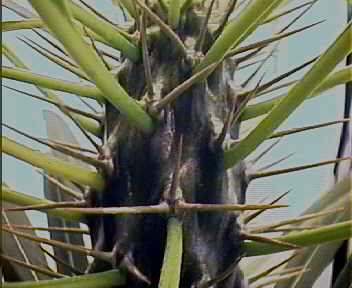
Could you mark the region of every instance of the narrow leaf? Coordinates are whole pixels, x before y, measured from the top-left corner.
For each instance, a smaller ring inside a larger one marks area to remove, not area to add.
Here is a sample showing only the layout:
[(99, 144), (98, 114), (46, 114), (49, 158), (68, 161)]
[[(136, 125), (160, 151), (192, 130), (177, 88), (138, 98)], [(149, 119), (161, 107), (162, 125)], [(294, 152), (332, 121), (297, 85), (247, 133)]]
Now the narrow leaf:
[[(347, 66), (339, 71), (332, 74), (325, 78), (319, 86), (307, 99), (317, 96), (326, 91), (335, 87), (336, 86), (347, 83), (352, 81), (352, 66)], [(287, 96), (287, 94), (262, 102), (257, 104), (249, 105), (245, 110), (241, 117), (241, 121), (243, 121), (257, 117), (267, 113), (275, 107), (283, 98)]]
[(18, 159), (26, 162), (32, 165), (47, 171), (52, 175), (61, 176), (67, 179), (82, 185), (87, 185), (95, 189), (101, 190), (104, 188), (105, 182), (103, 177), (100, 173), (96, 172), (83, 168), (79, 165), (71, 163), (66, 162), (51, 156), (46, 155), (42, 153), (35, 151), (8, 138), (4, 136), (2, 138), (2, 152), (12, 156)]
[(182, 224), (176, 217), (171, 217), (168, 222), (167, 235), (166, 245), (163, 264), (160, 277), (159, 288), (178, 288), (180, 280), (181, 272), (183, 238), (182, 233)]
[(62, 288), (97, 288), (95, 287), (104, 288), (111, 288), (124, 285), (126, 280), (124, 275), (117, 270), (112, 270), (110, 271), (97, 273), (95, 274), (90, 274), (82, 276), (78, 276), (60, 279), (56, 279), (45, 281), (46, 280), (40, 281), (31, 282), (29, 281), (25, 282), (9, 283), (2, 283), (3, 288)]
[(174, 0), (170, 1), (168, 12), (168, 24), (174, 29), (176, 29), (178, 26), (180, 18), (181, 10), (181, 5), (183, 1), (181, 0)]
[(5, 21), (1, 23), (2, 25), (2, 32), (12, 31), (24, 29), (28, 29), (39, 28), (43, 27), (43, 24), (41, 20), (39, 19), (25, 19), (27, 20), (13, 21)]
[(40, 86), (46, 88), (66, 92), (78, 95), (84, 97), (92, 98), (98, 100), (102, 100), (102, 95), (100, 91), (96, 87), (77, 84), (76, 83), (63, 80), (60, 80), (37, 74), (21, 69), (4, 66), (2, 66), (2, 77), (10, 79), (28, 83)]
[[(98, 137), (101, 136), (101, 128), (99, 124), (89, 119), (92, 115), (88, 115), (88, 114), (73, 108), (66, 106), (59, 96), (58, 96), (51, 91), (50, 90), (46, 90), (42, 88), (37, 86), (38, 90), (46, 97), (49, 102), (55, 104), (61, 111), (74, 119), (80, 126)], [(4, 43), (2, 43), (2, 51), (11, 62), (16, 66), (23, 69), (28, 69), (24, 62)], [(24, 92), (25, 95), (32, 96), (31, 94)], [(99, 121), (99, 120), (93, 117), (93, 119)]]
[(207, 53), (204, 59), (197, 66), (195, 72), (197, 72), (203, 69), (212, 63), (220, 61), (226, 54), (231, 48), (235, 48), (259, 25), (262, 20), (282, 2), (282, 0), (254, 0), (249, 3), (243, 10), (238, 17), (237, 17), (231, 22), (227, 26), (214, 43)]
[[(2, 186), (2, 201), (4, 201), (15, 204), (19, 206), (35, 205), (44, 204), (52, 204), (55, 202), (44, 199), (43, 199), (32, 196), (19, 192), (13, 190), (3, 185)], [(80, 213), (74, 212), (65, 212), (64, 210), (60, 209), (53, 209), (55, 210), (41, 211), (52, 215), (50, 216), (61, 217), (69, 221), (78, 221), (82, 218), (81, 217)]]
[(2, 226), (1, 229), (2, 230), (22, 238), (30, 240), (34, 242), (46, 244), (56, 247), (60, 247), (69, 250), (78, 252), (87, 255), (98, 258), (106, 262), (107, 262), (111, 263), (112, 259), (112, 253), (110, 252), (104, 252), (90, 249), (83, 246), (69, 244), (64, 242), (49, 239), (41, 237), (33, 236), (31, 234), (25, 233), (16, 230), (5, 228), (7, 227)]
[[(146, 133), (150, 133), (153, 128), (153, 124), (152, 120), (136, 101), (130, 97), (109, 72), (93, 49), (85, 42), (80, 34), (74, 27), (65, 1), (59, 0), (54, 2), (50, 1), (45, 2), (36, 0), (32, 0), (32, 4), (48, 26), (64, 46), (73, 58), (87, 75), (94, 81), (103, 94), (106, 99), (124, 114), (131, 124), (139, 128)], [(55, 21), (60, 16), (60, 22)]]
[(117, 28), (110, 23), (102, 19), (100, 19), (92, 12), (86, 10), (71, 2), (71, 1), (67, 1), (68, 7), (72, 12), (72, 16), (93, 31), (98, 35), (104, 39), (114, 48), (120, 51), (128, 58), (133, 61), (138, 61), (141, 57), (139, 48), (129, 41), (126, 37), (128, 34)]
[(229, 168), (231, 167), (247, 156), (254, 150), (280, 126), (295, 110), (304, 100), (310, 96), (313, 92), (337, 65), (352, 49), (351, 42), (352, 24), (350, 23), (343, 32), (336, 40), (326, 51), (305, 75), (302, 80), (298, 83), (289, 91), (288, 95), (281, 100), (273, 109), (266, 118), (262, 120), (254, 130), (242, 141), (232, 149), (225, 152), (224, 159), (225, 168)]

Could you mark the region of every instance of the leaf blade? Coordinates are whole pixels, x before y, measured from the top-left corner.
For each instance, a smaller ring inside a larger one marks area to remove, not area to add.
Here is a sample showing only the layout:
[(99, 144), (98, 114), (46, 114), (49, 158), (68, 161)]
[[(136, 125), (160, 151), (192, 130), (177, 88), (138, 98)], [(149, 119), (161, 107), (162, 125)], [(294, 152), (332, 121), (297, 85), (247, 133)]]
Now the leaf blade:
[(224, 165), (226, 169), (231, 167), (250, 154), (254, 150), (280, 126), (295, 110), (306, 98), (310, 96), (319, 85), (345, 56), (352, 50), (351, 44), (352, 24), (350, 23), (331, 46), (326, 51), (306, 74), (301, 81), (292, 87), (286, 97), (283, 98), (258, 125), (255, 129), (251, 131), (249, 135), (235, 147), (226, 151), (224, 157)]

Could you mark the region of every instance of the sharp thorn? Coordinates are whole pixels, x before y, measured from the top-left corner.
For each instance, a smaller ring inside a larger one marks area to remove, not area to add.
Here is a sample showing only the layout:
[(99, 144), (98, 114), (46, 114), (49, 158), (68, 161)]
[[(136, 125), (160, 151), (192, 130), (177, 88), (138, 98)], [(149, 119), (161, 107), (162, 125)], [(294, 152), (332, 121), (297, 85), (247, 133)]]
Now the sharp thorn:
[(317, 1), (320, 1), (318, 0), (314, 0), (310, 2), (307, 8), (302, 11), (299, 15), (292, 20), (291, 20), (289, 24), (288, 24), (279, 31), (279, 33), (282, 33), (292, 26), (292, 25), (306, 14), (313, 6)]
[(271, 168), (276, 165), (279, 164), (293, 156), (296, 153), (294, 152), (293, 152), (289, 154), (269, 164), (258, 169), (258, 171), (264, 171), (270, 168)]
[[(66, 51), (53, 41), (52, 41), (48, 38), (43, 35), (35, 29), (32, 29), (33, 32), (38, 36), (45, 41), (50, 45), (59, 51), (64, 55), (68, 57), (71, 59), (69, 55)], [(78, 67), (74, 62), (73, 65), (75, 65), (78, 69)]]
[(286, 259), (264, 271), (248, 278), (249, 285), (259, 280), (260, 279), (265, 277), (269, 275), (273, 275), (272, 272), (276, 270), (286, 264), (297, 256), (295, 253)]
[[(2, 86), (13, 91), (20, 93), (23, 95), (42, 101), (52, 104), (59, 108), (59, 109), (63, 107), (69, 111), (74, 113), (79, 114), (88, 118), (93, 118), (91, 119), (98, 121), (96, 122), (100, 122), (102, 121), (102, 117), (98, 115), (83, 111), (67, 105), (58, 102), (51, 99), (40, 96), (30, 93), (11, 87), (3, 84)], [(77, 98), (81, 99), (81, 96)]]
[(347, 122), (351, 121), (351, 118), (347, 118), (343, 119), (334, 121), (326, 122), (318, 124), (303, 127), (288, 129), (290, 130), (279, 131), (274, 133), (270, 138), (271, 139), (272, 139), (289, 135), (306, 131), (316, 129), (333, 125)]
[(292, 219), (280, 221), (276, 223), (265, 225), (260, 226), (255, 228), (250, 228), (250, 232), (253, 233), (263, 233), (267, 231), (268, 230), (270, 230), (284, 226), (291, 225), (303, 222), (309, 220), (322, 217), (329, 215), (338, 213), (342, 212), (346, 209), (342, 207), (342, 208), (333, 209), (331, 210), (317, 213), (309, 214), (299, 217)]
[(214, 3), (215, 5), (215, 0), (211, 0), (210, 4), (208, 8), (207, 13), (202, 25), (199, 36), (196, 42), (195, 46), (195, 50), (199, 52), (202, 51), (206, 34), (208, 27), (209, 20), (213, 9)]
[[(315, 62), (318, 58), (319, 57), (314, 57), (314, 58), (285, 73), (264, 84), (260, 87), (258, 88), (259, 92), (262, 92), (269, 88), (273, 85), (282, 80), (290, 76), (300, 70)], [(247, 93), (249, 92), (244, 92)]]
[(251, 180), (259, 178), (268, 177), (294, 172), (300, 171), (308, 169), (337, 163), (343, 161), (352, 160), (352, 157), (343, 157), (345, 158), (340, 158), (332, 160), (324, 161), (316, 163), (305, 165), (283, 169), (269, 171), (259, 172), (248, 175), (249, 179)]
[(315, 1), (309, 1), (309, 2), (301, 4), (302, 5), (297, 5), (297, 6), (282, 12), (272, 16), (266, 19), (260, 24), (266, 24), (273, 21), (274, 20), (279, 18), (283, 16), (291, 14), (293, 12), (305, 7), (313, 3)]
[(256, 86), (250, 94), (246, 95), (246, 96), (242, 101), (237, 109), (234, 113), (233, 117), (232, 118), (231, 126), (239, 120), (249, 101), (255, 97), (257, 93), (260, 86), (260, 84), (264, 78), (266, 73), (263, 73), (263, 74), (256, 84)]
[[(87, 26), (83, 26), (83, 29), (90, 42), (92, 47), (95, 51), (108, 71), (110, 71), (112, 68), (109, 64), (104, 58), (100, 52), (100, 51), (97, 47), (94, 40), (89, 33), (86, 27)], [(79, 0), (81, 1), (83, 0)]]
[[(270, 57), (272, 57), (273, 54), (276, 50), (277, 46), (277, 44), (263, 60), (261, 60), (260, 64), (254, 72), (241, 84), (241, 87), (246, 88), (249, 84), (259, 72), (261, 69), (263, 67)], [(259, 87), (256, 87), (257, 90), (258, 88), (258, 92), (261, 92)]]
[(123, 270), (125, 270), (132, 275), (141, 281), (147, 284), (147, 285), (151, 285), (151, 281), (137, 268), (130, 258), (126, 255), (122, 260), (119, 265), (119, 267)]
[(180, 133), (176, 139), (177, 143), (176, 159), (174, 172), (172, 177), (169, 195), (170, 198), (168, 200), (172, 202), (170, 203), (172, 208), (175, 209), (175, 207), (176, 201), (182, 199), (182, 192), (179, 187), (181, 163), (182, 159), (183, 139), (183, 135), (181, 134)]
[(145, 12), (142, 12), (140, 16), (140, 30), (141, 28), (140, 35), (142, 47), (142, 53), (144, 70), (147, 87), (148, 95), (149, 100), (153, 100), (154, 91), (153, 87), (152, 76), (151, 65), (149, 55), (147, 39), (146, 24), (146, 19)]
[(199, 81), (204, 79), (209, 76), (218, 65), (220, 63), (214, 63), (195, 74), (175, 88), (163, 98), (153, 106), (151, 108), (151, 113), (157, 113), (159, 112), (169, 104), (173, 102), (188, 89), (192, 86)]
[[(47, 57), (47, 55), (52, 55), (52, 56), (57, 58), (66, 63), (67, 63), (67, 65), (71, 66), (77, 69), (78, 68), (75, 63), (55, 53), (44, 47), (38, 43), (25, 36), (22, 37), (24, 38), (18, 37), (16, 38), (18, 39), (30, 47), (37, 52), (45, 57)], [(87, 79), (86, 79), (86, 80), (90, 81)]]
[[(142, 206), (113, 207), (82, 208), (65, 208), (66, 211), (71, 212), (78, 212), (83, 214), (110, 215), (122, 215), (145, 214), (171, 214), (172, 210), (170, 206), (164, 202), (156, 205)], [(254, 210), (287, 208), (287, 205), (268, 205), (264, 204), (256, 205), (228, 204), (208, 204), (190, 203), (186, 203), (182, 201), (178, 201), (176, 209), (180, 210), (184, 210), (198, 212), (216, 212), (235, 211), (239, 211)]]
[(216, 39), (223, 31), (227, 24), (230, 17), (232, 13), (236, 7), (238, 1), (236, 0), (230, 0), (232, 1), (228, 2), (228, 6), (224, 15), (224, 16), (220, 22), (220, 24), (218, 28), (217, 29), (214, 34), (215, 38)]
[(225, 280), (232, 275), (234, 271), (238, 266), (239, 263), (242, 258), (242, 257), (237, 258), (232, 264), (230, 264), (228, 268), (225, 269), (225, 271), (216, 276), (212, 279), (204, 283), (196, 287), (198, 288), (208, 288), (217, 286), (217, 284), (218, 284)]
[(97, 16), (103, 20), (115, 26), (116, 24), (114, 23), (104, 15), (97, 10), (86, 2), (82, 0), (79, 0), (80, 4), (81, 3), (92, 12)]
[(84, 272), (81, 271), (71, 265), (65, 261), (58, 257), (52, 253), (50, 252), (41, 245), (39, 245), (40, 249), (47, 255), (52, 259), (58, 264), (60, 264), (68, 269), (73, 273), (71, 274), (78, 275), (84, 275)]
[(272, 279), (262, 283), (261, 284), (253, 285), (252, 288), (263, 288), (279, 282), (287, 281), (287, 280), (301, 275), (309, 271), (309, 269), (305, 269), (298, 272), (288, 274), (288, 275), (283, 276)]
[(53, 177), (47, 174), (36, 168), (35, 170), (44, 177), (51, 183), (58, 187), (62, 193), (64, 193), (73, 197), (79, 200), (81, 200), (83, 199), (83, 195), (80, 193), (61, 183), (60, 181)]
[(19, 237), (27, 239), (31, 241), (42, 243), (52, 246), (57, 247), (64, 249), (81, 253), (97, 258), (98, 258), (104, 261), (111, 263), (112, 259), (112, 257), (111, 253), (107, 252), (93, 250), (79, 245), (75, 245), (60, 241), (48, 239), (42, 237), (34, 236), (31, 234), (25, 233), (12, 229), (7, 228), (3, 226), (2, 225), (1, 229), (6, 232), (10, 233)]
[(96, 167), (103, 168), (107, 170), (109, 170), (105, 162), (101, 161), (89, 156), (87, 156), (81, 153), (67, 147), (58, 145), (46, 140), (35, 137), (29, 134), (19, 130), (4, 123), (1, 125), (23, 136), (41, 144), (49, 147), (54, 150), (56, 150), (60, 152), (85, 162)]
[(250, 164), (252, 164), (252, 165), (256, 163), (260, 160), (276, 146), (280, 142), (282, 138), (280, 138), (273, 143), (261, 153), (256, 157), (254, 159), (250, 160)]
[[(266, 211), (267, 210), (261, 209), (263, 210), (260, 210), (248, 215), (249, 216), (244, 217), (243, 222), (243, 223), (247, 224), (254, 219)], [(278, 202), (283, 198), (289, 194), (292, 190), (288, 190), (272, 201), (268, 204), (271, 205), (276, 204)]]
[(11, 226), (5, 224), (1, 224), (4, 226), (8, 228), (14, 227), (12, 228), (23, 230), (42, 231), (50, 231), (68, 233), (74, 233), (85, 234), (89, 234), (89, 230), (85, 229), (69, 227), (57, 227), (53, 226), (47, 227), (43, 227), (27, 225), (11, 224)]
[(5, 261), (10, 262), (29, 269), (38, 273), (39, 273), (52, 277), (59, 278), (66, 277), (66, 275), (56, 272), (50, 269), (46, 268), (19, 260), (10, 256), (4, 255), (5, 254), (0, 254), (0, 258), (3, 260), (1, 262)]
[(64, 202), (57, 202), (50, 204), (42, 204), (25, 206), (10, 208), (4, 209), (5, 212), (25, 211), (30, 210), (36, 210), (40, 211), (41, 210), (45, 210), (61, 208), (68, 208), (79, 207), (81, 208), (86, 206), (86, 202), (84, 201), (66, 201)]
[(238, 48), (229, 51), (225, 57), (232, 57), (236, 55), (253, 49), (260, 48), (266, 46), (271, 43), (274, 42), (281, 40), (290, 36), (298, 33), (313, 27), (324, 22), (326, 20), (322, 20), (306, 26), (290, 31), (291, 32), (280, 33), (273, 36), (264, 40), (260, 41)]
[(297, 245), (279, 240), (261, 236), (245, 232), (241, 232), (241, 238), (244, 240), (250, 240), (259, 242), (276, 244), (280, 246), (286, 247), (292, 249), (300, 249), (301, 247)]
[(70, 143), (66, 143), (61, 141), (56, 140), (52, 140), (46, 139), (46, 141), (51, 142), (53, 144), (61, 146), (75, 150), (92, 154), (97, 154), (96, 151), (90, 150), (92, 149), (84, 148), (80, 147), (79, 145), (75, 145)]
[(149, 18), (160, 27), (161, 31), (173, 41), (178, 48), (182, 55), (185, 56), (187, 55), (187, 50), (182, 41), (176, 33), (157, 15), (143, 3), (139, 0), (135, 0), (135, 3), (139, 5), (144, 11)]

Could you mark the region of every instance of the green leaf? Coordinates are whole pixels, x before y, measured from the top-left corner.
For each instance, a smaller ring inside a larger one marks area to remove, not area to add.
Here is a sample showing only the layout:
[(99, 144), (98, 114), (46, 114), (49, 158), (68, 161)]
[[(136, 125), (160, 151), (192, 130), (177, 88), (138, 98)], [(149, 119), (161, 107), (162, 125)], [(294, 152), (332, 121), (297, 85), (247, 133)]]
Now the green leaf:
[(102, 38), (112, 47), (122, 52), (124, 56), (135, 62), (140, 59), (141, 55), (139, 48), (128, 40), (129, 35), (123, 31), (118, 29), (110, 23), (104, 20), (100, 19), (93, 13), (82, 8), (76, 4), (72, 3), (71, 1), (67, 1), (69, 9), (71, 9), (73, 17), (89, 28)]
[(121, 4), (127, 11), (129, 15), (136, 19), (137, 17), (136, 7), (135, 6), (133, 0), (113, 0), (113, 1)]
[(283, 0), (254, 0), (249, 2), (249, 3), (238, 16), (233, 21), (228, 24), (222, 33), (217, 39), (207, 53), (204, 59), (197, 66), (194, 73), (198, 72), (211, 64), (221, 60), (231, 48), (235, 48), (250, 35), (250, 33), (254, 31), (261, 21), (265, 19)]
[[(348, 66), (330, 75), (320, 84), (318, 88), (314, 90), (312, 94), (306, 99), (309, 99), (318, 96), (322, 93), (339, 85), (341, 85), (352, 81), (352, 66)], [(266, 101), (251, 105), (245, 108), (243, 113), (240, 118), (241, 121), (243, 121), (257, 117), (267, 113), (287, 95), (287, 94), (279, 96)]]
[(75, 182), (82, 185), (86, 185), (98, 190), (102, 190), (105, 186), (105, 182), (104, 178), (100, 173), (92, 171), (81, 166), (76, 164), (66, 162), (60, 159), (54, 158), (56, 157), (49, 156), (37, 151), (35, 151), (8, 138), (2, 135), (2, 152), (6, 154), (10, 155), (18, 159), (26, 162), (32, 165), (45, 170), (50, 174), (57, 176), (61, 176), (68, 180)]
[[(274, 288), (286, 288), (287, 286), (297, 288), (311, 287), (325, 269), (327, 267), (331, 264), (337, 251), (342, 244), (342, 241), (336, 241), (330, 243), (306, 248), (304, 251), (299, 251), (295, 252), (296, 256), (294, 259), (290, 260), (285, 268), (305, 267), (310, 270), (310, 273), (306, 273), (301, 275), (295, 279), (290, 279), (282, 283), (278, 283)], [(340, 207), (346, 207), (342, 214), (334, 215), (328, 215), (322, 218), (306, 222), (302, 225), (315, 226), (321, 227), (342, 221), (351, 220), (351, 177), (347, 176), (322, 195), (305, 211), (301, 215), (305, 215), (313, 213), (317, 213)], [(299, 228), (301, 225), (297, 225)]]
[(43, 22), (39, 19), (25, 19), (27, 20), (13, 21), (6, 21), (2, 22), (2, 32), (12, 31), (14, 30), (27, 29), (40, 28), (43, 26)]
[[(291, 233), (285, 236), (277, 237), (281, 240), (305, 246), (322, 244), (326, 239), (324, 239), (324, 232), (319, 237), (319, 229), (326, 227), (333, 227), (339, 221), (345, 221), (351, 219), (349, 207), (350, 203), (351, 177), (347, 176), (322, 195), (307, 209), (301, 215), (305, 215), (317, 213), (334, 209), (335, 208), (346, 207), (342, 214), (341, 213), (337, 215), (333, 214), (327, 215), (322, 218), (312, 220), (296, 225), (297, 227), (309, 225), (317, 226), (320, 228), (299, 232)], [(313, 268), (309, 262), (314, 262), (321, 271), (326, 267), (325, 261), (326, 257), (322, 258), (323, 254), (317, 254), (317, 257), (314, 256), (314, 261), (312, 259), (312, 255), (317, 252), (316, 249), (328, 249), (324, 251), (329, 251), (330, 259), (326, 263), (330, 263), (334, 256), (336, 250), (342, 242), (336, 241), (322, 245), (309, 247), (302, 251), (295, 252), (297, 256), (289, 261), (289, 265), (285, 268), (299, 267), (309, 265), (308, 268)], [(262, 255), (261, 252), (266, 255), (271, 253), (262, 251), (257, 246), (258, 250), (248, 251), (248, 256), (250, 256), (252, 252), (256, 252), (256, 255)], [(300, 287), (311, 287), (318, 275), (320, 274), (314, 276), (314, 280), (304, 284), (308, 285)], [(302, 275), (301, 277), (312, 277), (310, 276), (316, 272), (313, 269), (310, 273)], [(305, 233), (312, 234), (312, 235), (305, 237)], [(316, 241), (316, 243), (308, 243), (311, 241)], [(253, 242), (248, 244), (256, 246)], [(278, 286), (283, 288), (287, 286)], [(330, 235), (334, 235), (332, 231)]]
[[(273, 239), (296, 245), (303, 247), (320, 244), (352, 238), (352, 220), (339, 223), (325, 226), (318, 228), (307, 230), (308, 231), (290, 233), (290, 234), (286, 236), (282, 236), (273, 238)], [(248, 241), (243, 244), (243, 248), (246, 253), (247, 257), (271, 254), (289, 250), (290, 248), (280, 245), (269, 243), (258, 242), (252, 241)]]
[(246, 157), (252, 152), (282, 124), (295, 110), (303, 101), (311, 95), (314, 91), (345, 56), (349, 54), (352, 49), (351, 42), (352, 24), (350, 23), (336, 40), (317, 61), (309, 71), (305, 75), (302, 80), (293, 86), (288, 93), (271, 111), (248, 136), (232, 149), (225, 151), (224, 160), (224, 164), (226, 169), (231, 167)]
[(63, 80), (60, 80), (37, 74), (21, 69), (3, 66), (2, 67), (2, 77), (32, 84), (37, 85), (41, 87), (70, 93), (85, 97), (91, 98), (102, 101), (103, 97), (100, 91), (94, 86), (86, 86)]
[(168, 13), (168, 24), (174, 29), (176, 29), (178, 26), (180, 18), (181, 11), (181, 7), (182, 1), (180, 0), (174, 0), (170, 1)]
[[(96, 136), (99, 137), (101, 136), (101, 128), (99, 124), (95, 121), (89, 118), (73, 112), (69, 113), (73, 119), (79, 123), (82, 127), (84, 129)], [(16, 67), (28, 70), (28, 68), (24, 62), (19, 58), (9, 46), (2, 42), (2, 52)], [(60, 97), (55, 94), (51, 91), (37, 86), (38, 90), (46, 97), (51, 100), (59, 104), (64, 104)], [(65, 114), (68, 112), (65, 110), (61, 109)]]
[(3, 283), (3, 288), (60, 288), (97, 288), (95, 287), (104, 288), (111, 288), (124, 285), (126, 280), (124, 275), (117, 270), (113, 270), (94, 274), (90, 274), (82, 276), (68, 277), (68, 278), (38, 281), (31, 282), (27, 282)]
[(160, 277), (159, 288), (178, 288), (179, 286), (181, 270), (182, 256), (182, 224), (176, 217), (171, 217), (168, 222), (167, 235), (167, 239), (165, 251), (163, 264)]
[[(153, 129), (153, 124), (152, 120), (136, 101), (130, 97), (127, 93), (118, 83), (110, 73), (92, 48), (85, 42), (80, 34), (74, 27), (71, 19), (69, 15), (69, 11), (65, 5), (66, 1), (60, 0), (54, 2), (48, 1), (32, 0), (31, 2), (34, 7), (41, 16), (44, 21), (64, 46), (72, 57), (79, 65), (82, 69), (96, 84), (103, 93), (104, 97), (122, 113), (132, 125), (136, 126), (146, 133), (150, 133)], [(61, 21), (55, 21), (59, 16)]]
[[(55, 202), (44, 199), (39, 198), (22, 193), (11, 189), (3, 184), (2, 185), (2, 200), (10, 203), (15, 204), (18, 206), (25, 206), (45, 204), (54, 204)], [(69, 221), (80, 221), (82, 217), (80, 213), (76, 212), (69, 212), (59, 208), (57, 209), (41, 210), (41, 212), (46, 213), (52, 216), (59, 217), (63, 218)], [(10, 212), (13, 213), (18, 213), (16, 212)]]

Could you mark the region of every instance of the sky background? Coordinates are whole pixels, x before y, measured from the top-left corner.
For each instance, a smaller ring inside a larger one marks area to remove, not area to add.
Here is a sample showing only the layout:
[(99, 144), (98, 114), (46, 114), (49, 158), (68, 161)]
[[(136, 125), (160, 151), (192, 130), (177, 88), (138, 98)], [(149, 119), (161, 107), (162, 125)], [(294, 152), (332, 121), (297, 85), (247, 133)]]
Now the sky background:
[[(292, 27), (292, 30), (325, 18), (325, 22), (299, 36), (293, 36), (281, 43), (274, 62), (267, 66), (266, 81), (316, 56), (332, 43), (336, 37), (341, 31), (346, 22), (345, 0), (320, 0), (306, 16)], [(333, 165), (320, 168), (257, 180), (251, 183), (247, 194), (250, 201), (257, 200), (268, 194), (277, 195), (292, 188), (292, 191), (286, 199), (290, 206), (286, 211), (273, 213), (270, 218), (279, 216), (284, 217), (297, 215), (332, 184)], [(259, 163), (259, 167), (281, 158), (291, 152), (296, 154), (280, 165), (275, 166), (275, 169), (311, 163), (335, 158), (339, 141), (340, 125), (329, 127), (287, 137), (281, 141), (277, 147)], [(24, 97), (3, 87), (2, 92), (2, 118), (3, 122), (19, 129), (40, 137), (46, 137), (46, 129), (43, 117), (43, 111), (47, 110), (58, 111), (57, 109), (47, 104)], [(342, 86), (325, 93), (321, 96), (305, 102), (280, 128), (282, 129), (341, 119), (343, 114), (343, 102), (344, 90)], [(16, 190), (42, 197), (43, 193), (43, 178), (31, 166), (3, 154), (2, 169), (3, 181)], [(27, 35), (33, 40), (44, 43), (28, 30), (19, 32), (7, 32), (3, 34), (3, 41), (11, 46), (33, 71), (63, 79), (74, 81), (80, 81), (77, 77), (52, 64), (23, 44), (17, 37)], [(117, 23), (121, 21), (121, 14), (111, 6), (110, 1), (86, 1), (92, 4), (111, 19)], [(48, 151), (46, 147), (34, 143), (4, 128), (3, 134), (42, 151)], [(259, 31), (256, 35), (251, 37), (246, 41), (249, 43), (266, 36), (285, 24), (277, 23)], [(16, 88), (39, 94), (34, 87), (5, 79), (3, 83)], [(83, 145), (90, 146), (80, 132), (68, 119), (63, 116)], [(20, 19), (15, 14), (3, 8), (3, 21)], [(63, 95), (64, 99), (78, 107), (82, 107), (82, 103), (73, 96), (57, 93)], [(45, 218), (37, 212), (31, 213), (35, 222), (45, 222)], [(245, 79), (253, 69), (249, 68), (241, 72), (240, 79)], [(272, 142), (266, 141), (257, 151), (261, 151)], [(8, 61), (3, 57), (3, 65), (10, 65)], [(292, 79), (296, 79), (303, 73), (297, 73)], [(293, 5), (304, 2), (300, 1), (291, 1)], [(251, 154), (248, 159), (254, 158)]]

